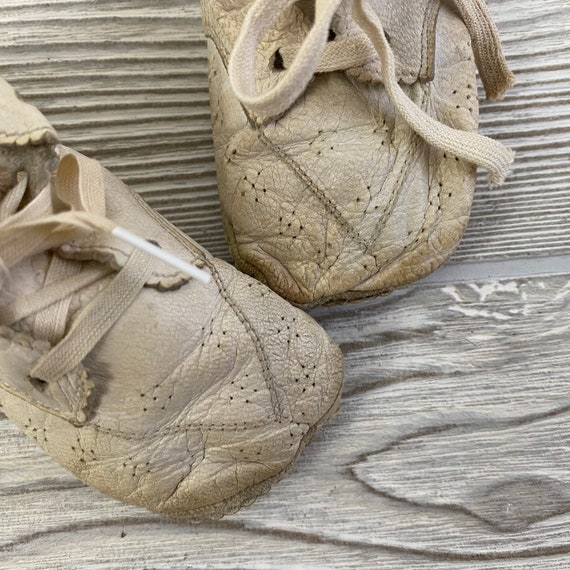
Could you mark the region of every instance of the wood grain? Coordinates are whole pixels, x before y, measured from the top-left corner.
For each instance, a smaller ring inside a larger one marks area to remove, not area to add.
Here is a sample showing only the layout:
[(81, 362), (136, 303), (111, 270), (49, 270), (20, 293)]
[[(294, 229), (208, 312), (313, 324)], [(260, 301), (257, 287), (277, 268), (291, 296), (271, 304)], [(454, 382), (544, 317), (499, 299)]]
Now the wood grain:
[(476, 197), (468, 230), (454, 257), (455, 262), (485, 259), (568, 253), (570, 230), (568, 214), (568, 180), (570, 172), (570, 40), (568, 29), (570, 22), (570, 4), (562, 0), (550, 0), (541, 3), (508, 1), (487, 2), (502, 34), (505, 53), (518, 81), (501, 103), (484, 103), (482, 107), (481, 124), (484, 133), (500, 140), (518, 151), (513, 170), (504, 187), (499, 190), (486, 188), (484, 174), (480, 173)]
[[(343, 348), (346, 360), (346, 384), (340, 413), (322, 430), (289, 475), (252, 506), (218, 522), (197, 526), (181, 525), (112, 500), (77, 482), (0, 415), (0, 569), (12, 569), (361, 568), (436, 570), (568, 569), (570, 564), (570, 366), (567, 346), (570, 335), (570, 166), (570, 4), (565, 0), (488, 0), (519, 82), (502, 102), (482, 105), (482, 130), (517, 148), (517, 162), (508, 183), (500, 189), (488, 190), (481, 174), (470, 226), (443, 284), (425, 282), (386, 297), (359, 304), (316, 309), (312, 313)], [(104, 162), (175, 223), (217, 254), (227, 257), (216, 194), (208, 99), (205, 51), (198, 0), (3, 0), (0, 15), (0, 73), (49, 116), (67, 143)], [(519, 278), (493, 278), (514, 270)]]
[(222, 230), (212, 148), (205, 40), (202, 35), (199, 3), (179, 0), (143, 1), (59, 0), (55, 2), (17, 2), (11, 0), (3, 3), (0, 15), (0, 74), (15, 85), (25, 98), (42, 109), (57, 129), (65, 143), (101, 161), (146, 198), (151, 204), (218, 256), (229, 258)]
[[(372, 492), (420, 507), (436, 507), (441, 509), (458, 510), (483, 521), (501, 531), (519, 531), (529, 529), (532, 524), (570, 511), (569, 457), (566, 457), (569, 444), (569, 408), (544, 414), (532, 415), (499, 425), (474, 428), (470, 426), (452, 426), (446, 429), (438, 429), (396, 442), (369, 455), (351, 470), (352, 474)], [(528, 450), (542, 450), (533, 455)]]
[[(257, 503), (220, 522), (194, 527), (174, 524), (106, 498), (80, 485), (23, 437), (6, 421), (0, 422), (0, 523), (4, 529), (0, 550), (13, 567), (20, 567), (31, 554), (31, 568), (38, 568), (47, 560), (70, 568), (81, 562), (84, 551), (100, 550), (127, 565), (128, 555), (152, 567), (278, 567), (387, 567), (438, 568), (564, 568), (569, 561), (570, 411), (570, 369), (565, 345), (570, 331), (570, 275), (439, 286), (418, 286), (389, 297), (356, 305), (314, 310), (314, 315), (341, 344), (347, 358), (347, 380), (342, 411), (323, 429), (290, 475)], [(154, 537), (150, 547), (143, 537)], [(98, 568), (95, 558), (88, 564)]]
[[(109, 168), (140, 192), (155, 208), (219, 257), (230, 258), (221, 227), (211, 136), (206, 54), (198, 0), (59, 0), (55, 2), (40, 0), (5, 0), (0, 15), (0, 73), (46, 113), (69, 145), (104, 162)], [(454, 258), (454, 262), (555, 253), (570, 253), (570, 192), (566, 183), (570, 170), (570, 35), (567, 31), (570, 20), (570, 6), (566, 0), (495, 0), (488, 3), (501, 31), (507, 56), (519, 82), (500, 103), (482, 104), (481, 128), (483, 133), (496, 137), (517, 150), (517, 162), (507, 184), (500, 190), (489, 190), (481, 172), (470, 227)]]

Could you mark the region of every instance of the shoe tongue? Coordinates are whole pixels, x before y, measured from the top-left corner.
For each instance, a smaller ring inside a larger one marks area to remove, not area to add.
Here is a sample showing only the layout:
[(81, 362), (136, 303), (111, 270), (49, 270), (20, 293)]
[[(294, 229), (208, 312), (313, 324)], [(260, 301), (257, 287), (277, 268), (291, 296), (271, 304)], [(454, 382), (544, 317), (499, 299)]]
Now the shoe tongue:
[[(407, 84), (413, 83), (419, 79), (430, 80), (432, 75), (432, 62), (434, 54), (434, 31), (441, 0), (367, 0), (379, 17), (394, 54), (396, 65), (397, 80)], [(365, 34), (352, 18), (350, 5), (343, 4), (338, 14), (339, 18), (336, 24), (338, 33), (349, 36)], [(360, 67), (347, 70), (348, 74), (362, 81), (368, 81), (377, 82), (381, 80), (381, 75), (379, 63), (373, 62)]]
[[(181, 237), (155, 212), (148, 207), (138, 196), (106, 169), (101, 168), (102, 182), (105, 189), (105, 201), (106, 217), (117, 225), (127, 230), (191, 264), (196, 264), (210, 255), (193, 242), (183, 243)], [(124, 267), (134, 250), (133, 246), (109, 233), (97, 232), (84, 239), (61, 246), (58, 251), (59, 255), (67, 259), (99, 262), (114, 270), (119, 270)], [(163, 261), (153, 260), (153, 272), (147, 282), (147, 286), (162, 290), (177, 289), (188, 280), (187, 276)], [(74, 152), (62, 146), (60, 151), (64, 155)]]

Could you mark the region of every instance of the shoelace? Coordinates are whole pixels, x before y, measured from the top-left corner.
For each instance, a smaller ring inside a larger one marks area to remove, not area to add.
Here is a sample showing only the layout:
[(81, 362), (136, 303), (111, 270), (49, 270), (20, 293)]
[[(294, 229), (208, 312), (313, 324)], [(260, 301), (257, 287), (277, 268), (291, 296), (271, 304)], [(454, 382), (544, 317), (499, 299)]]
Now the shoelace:
[[(25, 259), (98, 232), (111, 233), (119, 237), (126, 236), (129, 242), (143, 243), (144, 250), (135, 248), (125, 265), (102, 291), (77, 316), (67, 332), (66, 327), (73, 294), (109, 275), (111, 270), (100, 264), (71, 263), (53, 255), (42, 289), (37, 292), (0, 307), (0, 324), (10, 325), (35, 314), (34, 331), (50, 341), (55, 346), (38, 361), (29, 375), (44, 382), (56, 381), (81, 363), (88, 354), (134, 300), (152, 275), (152, 256), (159, 256), (164, 261), (175, 260), (175, 266), (204, 281), (210, 280), (208, 274), (158, 249), (116, 225), (105, 217), (105, 191), (101, 168), (96, 162), (81, 156), (67, 155), (60, 162), (53, 188), (50, 183), (30, 202), (20, 209), (27, 187), (27, 175), (20, 173), (18, 182), (6, 195), (0, 205), (0, 268), (8, 280), (10, 268)], [(54, 204), (59, 204), (58, 211), (54, 211)]]
[[(273, 117), (286, 111), (304, 91), (315, 73), (341, 70), (360, 66), (374, 58), (380, 58), (382, 82), (393, 105), (410, 127), (431, 145), (443, 151), (485, 168), (489, 173), (490, 185), (500, 185), (514, 159), (514, 152), (503, 145), (485, 136), (452, 128), (432, 118), (409, 99), (397, 80), (395, 58), (379, 18), (370, 5), (370, 0), (353, 0), (353, 17), (368, 39), (346, 38), (328, 42), (330, 26), (335, 14), (344, 0), (315, 0), (315, 21), (289, 65), (286, 49), (283, 53), (286, 70), (277, 86), (264, 93), (258, 93), (255, 78), (255, 58), (257, 47), (266, 32), (272, 29), (283, 12), (294, 4), (297, 0), (255, 0), (248, 12), (230, 58), (229, 67), (229, 78), (235, 93), (244, 106), (260, 116)], [(493, 99), (498, 97), (515, 81), (503, 55), (497, 30), (490, 17), (484, 0), (454, 0), (471, 36), (475, 58), (488, 98)]]

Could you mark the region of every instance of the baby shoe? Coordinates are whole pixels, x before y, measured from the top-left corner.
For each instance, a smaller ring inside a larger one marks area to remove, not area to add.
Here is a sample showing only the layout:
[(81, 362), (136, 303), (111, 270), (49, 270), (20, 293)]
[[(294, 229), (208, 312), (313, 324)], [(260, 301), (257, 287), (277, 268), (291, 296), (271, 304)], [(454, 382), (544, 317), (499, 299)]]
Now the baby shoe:
[(487, 169), (492, 186), (501, 183), (513, 159), (513, 151), (478, 133), (477, 67), (489, 98), (496, 99), (514, 82), (501, 51), (500, 39), (483, 0), (255, 0), (202, 0), (204, 27), (208, 42), (212, 117), (219, 190), (227, 238), (237, 267), (261, 280), (286, 299), (303, 306), (361, 299), (390, 292), (427, 275), (448, 259), (464, 232), (470, 212), (477, 164)]
[[(55, 459), (85, 483), (112, 497), (178, 518), (194, 521), (219, 517), (250, 503), (283, 476), (319, 427), (336, 410), (342, 383), (342, 361), (339, 349), (313, 319), (287, 303), (263, 285), (212, 256), (150, 209), (142, 200), (96, 162), (61, 146), (53, 129), (38, 111), (20, 100), (8, 84), (0, 80), (0, 410)], [(196, 279), (151, 256), (145, 249), (175, 265), (189, 266)], [(140, 249), (123, 240), (137, 242), (136, 235), (143, 237)]]

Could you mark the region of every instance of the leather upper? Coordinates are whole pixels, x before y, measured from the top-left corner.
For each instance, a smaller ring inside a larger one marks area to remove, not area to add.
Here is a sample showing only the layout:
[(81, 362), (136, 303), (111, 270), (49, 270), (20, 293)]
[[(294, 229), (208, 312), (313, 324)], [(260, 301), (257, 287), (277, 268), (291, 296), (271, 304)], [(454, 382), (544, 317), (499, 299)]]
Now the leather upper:
[[(99, 234), (23, 260), (10, 269), (10, 276), (0, 287), (0, 410), (80, 480), (111, 496), (155, 511), (193, 520), (215, 518), (239, 508), (267, 490), (295, 460), (316, 429), (336, 408), (343, 377), (341, 351), (312, 318), (295, 308), (256, 281), (211, 255), (160, 217), (109, 172), (104, 172), (106, 217), (189, 262), (199, 264), (213, 276), (208, 286), (187, 278), (154, 259), (146, 284), (79, 366), (49, 383), (32, 377), (31, 370), (61, 340), (42, 325), (39, 313), (13, 323), (2, 322), (1, 305), (21, 296), (32, 295), (44, 286), (47, 268), (55, 263), (83, 272), (102, 267), (101, 277), (73, 295), (66, 304), (66, 335), (82, 314), (121, 274), (134, 251), (112, 238)], [(56, 162), (71, 151), (58, 146), (50, 126), (37, 146), (1, 142), (0, 166), (7, 174), (5, 181), (18, 179), (17, 172), (38, 168), (38, 180), (48, 180)], [(10, 101), (23, 116), (21, 124), (45, 124), (35, 109)], [(38, 189), (31, 186), (27, 190), (32, 198)], [(47, 152), (54, 160), (40, 160)]]
[[(396, 114), (382, 85), (359, 69), (316, 74), (303, 95), (282, 116), (270, 118), (257, 117), (238, 102), (228, 82), (227, 61), (249, 2), (202, 0), (209, 49), (212, 116), (220, 197), (227, 235), (237, 267), (262, 280), (288, 300), (303, 306), (369, 297), (401, 287), (433, 271), (450, 256), (466, 227), (475, 183), (475, 165), (431, 147)], [(478, 111), (475, 69), (469, 34), (460, 17), (444, 1), (392, 2), (378, 0), (374, 3), (386, 28), (406, 93), (416, 104), (441, 123), (466, 131), (477, 131)], [(298, 44), (307, 32), (312, 2), (297, 2), (259, 46), (256, 67), (260, 90), (279, 81), (280, 71), (272, 65), (275, 51), (284, 44)], [(352, 34), (353, 21), (340, 10), (332, 27), (338, 33), (334, 41), (341, 39), (343, 27)]]

